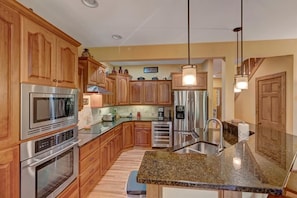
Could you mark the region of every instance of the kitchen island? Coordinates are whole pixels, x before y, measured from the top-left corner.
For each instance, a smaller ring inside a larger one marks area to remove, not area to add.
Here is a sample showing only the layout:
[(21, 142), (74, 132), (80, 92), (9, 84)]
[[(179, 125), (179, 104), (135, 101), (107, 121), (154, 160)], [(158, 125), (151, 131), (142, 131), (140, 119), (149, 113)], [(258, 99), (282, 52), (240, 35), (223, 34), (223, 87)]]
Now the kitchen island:
[[(137, 175), (137, 182), (147, 184), (147, 197), (161, 197), (165, 198), (168, 190), (177, 189), (205, 189), (214, 191), (214, 197), (223, 197), (222, 193), (226, 191), (232, 191), (262, 193), (276, 195), (282, 195), (288, 178), (287, 177), (295, 161), (295, 157), (297, 149), (297, 137), (271, 129), (259, 126), (255, 126), (255, 134), (250, 136), (248, 140), (239, 142), (226, 148), (219, 155), (207, 155), (195, 153), (178, 154), (173, 151), (181, 148), (174, 147), (171, 151), (147, 151), (145, 154)], [(200, 141), (199, 138), (195, 141)]]

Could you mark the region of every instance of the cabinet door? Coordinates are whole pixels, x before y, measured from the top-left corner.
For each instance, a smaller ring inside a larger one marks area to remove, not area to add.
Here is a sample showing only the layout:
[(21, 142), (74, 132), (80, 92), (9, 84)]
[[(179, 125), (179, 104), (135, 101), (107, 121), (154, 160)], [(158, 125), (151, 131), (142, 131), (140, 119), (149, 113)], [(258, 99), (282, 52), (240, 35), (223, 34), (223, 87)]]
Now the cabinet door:
[(123, 146), (124, 150), (125, 148), (129, 148), (134, 146), (134, 124), (133, 122), (129, 122), (127, 123), (123, 123)]
[(147, 81), (143, 83), (143, 89), (144, 93), (143, 100), (143, 104), (157, 104), (157, 82), (155, 81)]
[(143, 86), (143, 82), (135, 81), (130, 81), (129, 84), (129, 91), (130, 95), (129, 93), (130, 104), (142, 104), (143, 102), (144, 94), (143, 96), (144, 91)]
[(106, 143), (102, 145), (100, 151), (101, 173), (102, 176), (106, 173), (109, 167), (110, 161), (110, 156), (109, 152), (110, 153), (109, 145), (110, 144)]
[(172, 103), (171, 96), (172, 91), (171, 86), (171, 81), (159, 81), (158, 84), (158, 104), (170, 105)]
[(57, 198), (79, 198), (79, 190), (78, 179), (75, 179), (62, 193), (57, 196)]
[(55, 85), (65, 87), (76, 88), (77, 86), (78, 61), (77, 48), (68, 42), (62, 39), (58, 38), (57, 39), (57, 61), (55, 75), (56, 73), (56, 78), (57, 84)]
[[(44, 28), (24, 17), (21, 17), (22, 29), (21, 38), (21, 47), (22, 45), (21, 54), (21, 82), (28, 82), (33, 84), (54, 85), (55, 75), (56, 53), (56, 36)], [(17, 57), (16, 55), (13, 56)]]
[(135, 122), (135, 126), (134, 124), (135, 130), (135, 146), (150, 147), (151, 147), (151, 122)]
[(19, 190), (20, 186), (19, 185), (20, 181), (19, 174), (20, 167), (19, 166), (19, 147), (17, 146), (10, 149), (0, 151), (0, 197), (3, 198), (15, 198), (19, 197)]
[(106, 87), (106, 78), (105, 69), (102, 65), (100, 66), (99, 67), (97, 71), (97, 85), (101, 87)]
[(84, 84), (84, 67), (80, 65), (78, 67), (78, 87), (79, 91), (78, 96), (78, 109), (79, 111), (83, 109), (83, 100)]
[(106, 78), (105, 84), (106, 86), (105, 85), (106, 90), (107, 90), (111, 93), (109, 94), (104, 94), (103, 97), (103, 105), (106, 106), (111, 106), (115, 105), (115, 80), (110, 78)]
[[(20, 24), (19, 15), (12, 10), (6, 7), (0, 3), (0, 49), (1, 53), (0, 62), (0, 97), (1, 95), (0, 104), (1, 108), (0, 112), (0, 149), (9, 147), (9, 146), (18, 144), (19, 138), (19, 118), (20, 90), (19, 86), (20, 52)], [(4, 191), (0, 190), (0, 194)]]
[(129, 104), (129, 81), (127, 77), (123, 77), (121, 76), (117, 78), (117, 82), (116, 86), (117, 92), (117, 101), (116, 101), (118, 105), (124, 105)]
[(88, 84), (91, 85), (97, 85), (97, 78), (98, 72), (97, 74), (98, 66), (98, 65), (92, 62), (88, 62)]

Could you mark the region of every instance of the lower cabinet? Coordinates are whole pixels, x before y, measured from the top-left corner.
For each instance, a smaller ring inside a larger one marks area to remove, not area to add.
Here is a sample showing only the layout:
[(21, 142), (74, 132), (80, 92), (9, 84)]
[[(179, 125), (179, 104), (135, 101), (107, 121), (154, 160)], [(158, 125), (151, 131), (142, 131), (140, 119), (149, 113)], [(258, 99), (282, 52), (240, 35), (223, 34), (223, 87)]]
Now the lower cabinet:
[(77, 198), (81, 197), (79, 195), (79, 184), (78, 179), (75, 179), (61, 194), (56, 197), (59, 198)]
[(79, 155), (79, 176), (80, 196), (81, 198), (86, 197), (89, 193), (95, 186), (97, 184), (101, 177), (100, 173), (99, 158), (99, 150), (100, 138), (96, 138), (90, 142), (80, 148)]
[(133, 147), (134, 145), (134, 123), (132, 122), (127, 122), (122, 124), (123, 130), (122, 128), (123, 132), (123, 147), (124, 149)]
[(135, 132), (135, 146), (150, 147), (151, 147), (151, 122), (135, 122), (134, 126)]
[(19, 146), (16, 146), (11, 148), (3, 150), (0, 151), (0, 197), (3, 198), (18, 198), (19, 196), (19, 191), (20, 185), (19, 187), (20, 179), (19, 172), (15, 170), (20, 170), (19, 151)]

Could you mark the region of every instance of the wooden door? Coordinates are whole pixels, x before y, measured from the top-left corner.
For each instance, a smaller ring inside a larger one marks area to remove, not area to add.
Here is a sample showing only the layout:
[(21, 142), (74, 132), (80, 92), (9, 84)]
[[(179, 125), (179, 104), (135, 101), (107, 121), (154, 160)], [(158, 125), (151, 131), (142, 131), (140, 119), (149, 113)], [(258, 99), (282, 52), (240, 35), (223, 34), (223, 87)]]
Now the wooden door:
[(256, 79), (256, 120), (257, 124), (261, 124), (262, 125), (271, 127), (285, 132), (286, 128), (286, 72), (276, 74), (262, 77)]
[(171, 94), (172, 91), (171, 86), (171, 81), (159, 81), (158, 83), (158, 87), (157, 91), (158, 90), (157, 94), (158, 98), (158, 102), (156, 103), (160, 104), (165, 105), (170, 105), (172, 103)]
[(58, 38), (57, 39), (57, 56), (56, 73), (55, 73), (57, 81), (57, 86), (75, 88), (77, 87), (77, 80), (78, 66), (78, 62), (77, 47), (74, 46), (70, 43), (62, 39)]
[(129, 84), (129, 100), (130, 104), (142, 104), (143, 102), (143, 96), (144, 98), (143, 92), (144, 94), (143, 82), (137, 81), (130, 81)]
[(135, 127), (134, 125), (135, 131), (135, 146), (150, 147), (151, 147), (151, 122), (135, 122)]
[(97, 74), (97, 85), (101, 87), (106, 87), (106, 80), (105, 67), (104, 69), (103, 65), (101, 65), (98, 67)]
[(143, 104), (157, 104), (157, 96), (158, 92), (157, 81), (146, 81), (145, 83), (144, 81), (143, 88), (144, 93), (143, 96)]
[(104, 106), (111, 106), (115, 105), (115, 80), (110, 78), (106, 78), (105, 82), (106, 86), (105, 84), (106, 90), (107, 90), (111, 93), (107, 94), (104, 94), (103, 97), (103, 102)]
[(9, 149), (0, 151), (0, 197), (3, 198), (15, 198), (19, 197), (19, 178), (19, 172), (20, 168), (19, 163), (20, 165), (19, 158), (19, 146)]
[(7, 147), (18, 144), (20, 131), (19, 126), (20, 92), (19, 78), (20, 62), (20, 24), (19, 15), (12, 10), (1, 4), (0, 5), (0, 55), (1, 53), (0, 62), (0, 97), (1, 95), (0, 104), (1, 108), (0, 113), (0, 150)]
[(21, 47), (22, 45), (21, 54), (21, 65), (22, 63), (21, 72), (21, 82), (27, 82), (35, 84), (48, 85), (55, 85), (54, 79), (55, 81), (56, 48), (56, 37), (54, 34), (30, 20), (24, 17), (21, 17), (22, 28), (21, 41)]
[(78, 87), (79, 91), (78, 96), (78, 109), (79, 111), (83, 109), (83, 101), (84, 85), (84, 67), (81, 65), (79, 65), (78, 68)]
[(129, 148), (134, 146), (134, 124), (133, 122), (129, 122), (127, 123), (123, 123), (123, 146), (124, 150), (125, 148)]

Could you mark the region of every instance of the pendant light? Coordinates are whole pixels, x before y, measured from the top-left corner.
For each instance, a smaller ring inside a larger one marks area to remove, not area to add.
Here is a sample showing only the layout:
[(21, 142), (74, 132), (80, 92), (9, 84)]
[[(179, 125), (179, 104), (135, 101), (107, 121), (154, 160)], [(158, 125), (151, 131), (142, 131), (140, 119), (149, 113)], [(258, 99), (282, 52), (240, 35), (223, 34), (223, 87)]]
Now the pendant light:
[(236, 88), (241, 89), (248, 89), (248, 75), (245, 74), (245, 67), (243, 53), (243, 0), (241, 0), (241, 67), (240, 74), (235, 77)]
[[(236, 43), (237, 47), (236, 66), (236, 71), (235, 80), (236, 82), (236, 77), (238, 77), (237, 71), (238, 73), (239, 59), (239, 39), (238, 32), (242, 30), (242, 29), (241, 27), (237, 27), (233, 29), (234, 30), (232, 31), (237, 33), (237, 45)], [(235, 81), (234, 88), (234, 92), (237, 93), (241, 92), (241, 89), (240, 89), (236, 87), (236, 83)]]
[(196, 77), (196, 65), (191, 65), (190, 62), (190, 0), (188, 0), (188, 47), (188, 64), (183, 66), (182, 67), (182, 85), (184, 86), (195, 85), (197, 84)]

